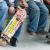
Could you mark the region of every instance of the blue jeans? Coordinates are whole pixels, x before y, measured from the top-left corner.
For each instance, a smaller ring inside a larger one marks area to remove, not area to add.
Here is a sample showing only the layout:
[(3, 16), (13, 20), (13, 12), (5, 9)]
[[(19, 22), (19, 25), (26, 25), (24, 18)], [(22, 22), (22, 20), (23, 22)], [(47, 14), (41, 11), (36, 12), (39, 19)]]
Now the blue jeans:
[(22, 25), (21, 25), (16, 32), (13, 37), (17, 39), (19, 37), (21, 30)]
[(2, 32), (4, 28), (3, 27), (4, 24), (6, 19), (7, 19), (8, 15), (8, 7), (5, 1), (1, 2), (0, 3), (0, 29)]
[(38, 32), (44, 29), (45, 29), (46, 25), (47, 25), (47, 21), (49, 12), (47, 8), (44, 4), (39, 2), (35, 2), (32, 0), (30, 0), (28, 4), (29, 4), (28, 13), (29, 11), (29, 21), (28, 30), (32, 32)]

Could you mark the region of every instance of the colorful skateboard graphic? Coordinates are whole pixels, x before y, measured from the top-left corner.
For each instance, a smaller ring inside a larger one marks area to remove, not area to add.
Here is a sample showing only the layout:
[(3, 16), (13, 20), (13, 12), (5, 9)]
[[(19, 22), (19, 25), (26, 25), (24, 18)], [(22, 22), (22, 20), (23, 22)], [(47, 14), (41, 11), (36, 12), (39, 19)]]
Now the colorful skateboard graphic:
[(1, 37), (5, 38), (9, 43), (10, 39), (18, 29), (26, 17), (27, 14), (26, 13), (25, 9), (19, 9), (10, 21), (6, 28), (5, 29), (2, 33)]

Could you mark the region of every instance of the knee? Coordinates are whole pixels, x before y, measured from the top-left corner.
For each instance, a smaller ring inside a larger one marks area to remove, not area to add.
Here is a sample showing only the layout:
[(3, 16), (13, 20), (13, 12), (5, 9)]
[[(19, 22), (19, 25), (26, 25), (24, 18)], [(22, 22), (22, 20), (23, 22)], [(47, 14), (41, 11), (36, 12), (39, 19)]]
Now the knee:
[(40, 14), (40, 9), (36, 7), (37, 8), (34, 8), (35, 13), (36, 13)]
[(40, 9), (37, 7), (30, 6), (30, 11), (36, 14), (40, 14)]
[(29, 10), (32, 12), (36, 13), (40, 13), (40, 9), (39, 8), (33, 0), (29, 1), (28, 5), (29, 3)]
[(46, 8), (43, 10), (45, 14), (49, 14), (49, 12), (48, 8)]

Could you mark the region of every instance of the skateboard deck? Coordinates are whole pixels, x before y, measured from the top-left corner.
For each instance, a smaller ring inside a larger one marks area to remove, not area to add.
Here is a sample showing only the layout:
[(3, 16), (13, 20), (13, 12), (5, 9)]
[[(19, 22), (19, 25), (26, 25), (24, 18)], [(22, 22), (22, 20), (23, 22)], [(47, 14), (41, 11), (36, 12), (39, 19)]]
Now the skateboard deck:
[(27, 14), (26, 13), (25, 9), (19, 9), (10, 21), (5, 29), (2, 33), (1, 37), (5, 38), (8, 42), (9, 42), (12, 37), (18, 29), (26, 17)]

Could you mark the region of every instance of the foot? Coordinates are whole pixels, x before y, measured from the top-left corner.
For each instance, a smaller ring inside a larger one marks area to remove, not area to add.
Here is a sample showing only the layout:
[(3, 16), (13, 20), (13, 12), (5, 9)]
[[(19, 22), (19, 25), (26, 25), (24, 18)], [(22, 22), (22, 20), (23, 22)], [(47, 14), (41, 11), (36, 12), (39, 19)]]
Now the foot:
[(1, 37), (1, 33), (2, 31), (0, 29), (0, 39)]
[(49, 33), (46, 37), (47, 39), (47, 43), (50, 43), (50, 27), (49, 29)]
[(50, 26), (49, 28), (49, 34), (50, 32)]
[(48, 35), (46, 36), (47, 40), (47, 43), (50, 43), (50, 35)]
[(7, 46), (8, 43), (7, 43), (5, 39), (1, 38), (0, 39), (0, 46), (5, 46), (3, 47)]
[(19, 41), (15, 38), (13, 36), (10, 40), (10, 45), (15, 47), (16, 46), (16, 42), (17, 42)]
[(35, 33), (38, 35), (47, 35), (49, 33), (47, 31), (43, 30)]
[(33, 35), (33, 32), (28, 29), (26, 29), (26, 30), (29, 35)]

